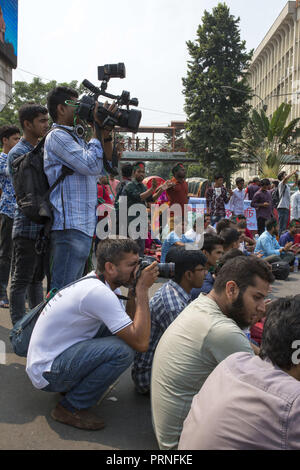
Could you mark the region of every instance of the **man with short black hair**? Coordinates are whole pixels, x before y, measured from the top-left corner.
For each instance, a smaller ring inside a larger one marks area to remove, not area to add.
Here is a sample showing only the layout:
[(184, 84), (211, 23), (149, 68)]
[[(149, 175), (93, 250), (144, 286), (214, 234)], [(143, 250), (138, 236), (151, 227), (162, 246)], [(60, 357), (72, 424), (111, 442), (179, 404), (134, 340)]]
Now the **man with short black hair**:
[(236, 187), (233, 191), (229, 202), (229, 208), (233, 214), (234, 215), (244, 214), (244, 206), (245, 192), (244, 185), (245, 183), (243, 178), (239, 177), (236, 180)]
[(183, 247), (175, 247), (170, 249), (165, 262), (175, 262), (175, 277), (163, 285), (155, 294), (150, 301), (151, 325), (151, 335), (149, 345), (147, 352), (135, 354), (132, 376), (137, 391), (142, 394), (146, 394), (150, 392), (151, 373), (152, 363), (156, 347), (160, 339), (164, 332), (191, 300), (191, 289), (201, 287), (205, 276), (207, 272), (206, 263), (206, 257), (199, 251), (187, 250)]
[(16, 202), (14, 190), (11, 179), (8, 172), (7, 165), (7, 156), (9, 152), (20, 140), (20, 131), (18, 127), (8, 125), (0, 127), (0, 140), (2, 148), (2, 151), (0, 155), (0, 188), (2, 191), (0, 203), (0, 287), (0, 308), (8, 308), (9, 306), (7, 294), (7, 288), (11, 264), (12, 244), (12, 229)]
[[(95, 405), (106, 390), (129, 366), (133, 359), (133, 350), (144, 352), (148, 349), (151, 325), (148, 294), (150, 288), (157, 278), (159, 273), (156, 261), (144, 269), (135, 283), (135, 276), (139, 262), (138, 247), (135, 241), (128, 239), (107, 239), (99, 242), (97, 253), (97, 266), (96, 271), (61, 290), (54, 298), (49, 301), (38, 319), (33, 331), (28, 350), (26, 371), (34, 386), (39, 389), (50, 392), (62, 392), (64, 396), (51, 413), (52, 418), (58, 421), (81, 429), (96, 430), (104, 427), (104, 423), (90, 408)], [(120, 290), (121, 286), (129, 288), (127, 306), (125, 311)]]
[(216, 235), (204, 234), (204, 243), (201, 250), (207, 259), (207, 266), (209, 270), (204, 280), (203, 284), (200, 288), (196, 288), (192, 289), (191, 296), (191, 301), (197, 298), (201, 292), (204, 293), (209, 293), (212, 289), (215, 281), (214, 272), (217, 266), (218, 262), (224, 253), (224, 239)]
[(231, 190), (227, 191), (223, 184), (224, 182), (224, 177), (220, 174), (216, 174), (214, 180), (215, 182), (213, 187), (209, 187), (206, 192), (206, 201), (207, 211), (211, 216), (212, 225), (214, 225), (218, 222), (223, 218), (225, 218), (226, 213), (225, 206), (229, 201), (233, 193)]
[(275, 219), (269, 219), (266, 224), (266, 228), (265, 232), (261, 235), (257, 241), (254, 253), (260, 252), (263, 254), (263, 258), (270, 262), (284, 261), (292, 266), (295, 260), (295, 256), (290, 250), (293, 245), (293, 241), (286, 242), (284, 246), (280, 246), (277, 240), (278, 232), (279, 228), (278, 223)]
[(234, 248), (239, 248), (240, 246), (240, 236), (239, 231), (233, 228), (228, 228), (223, 230), (222, 230), (219, 236), (224, 240), (223, 244), (224, 252), (226, 252)]
[(202, 294), (184, 309), (164, 333), (157, 347), (152, 367), (151, 396), (154, 429), (160, 449), (173, 449), (177, 447), (183, 424), (188, 413), (194, 396), (201, 388), (207, 378), (217, 365), (228, 356), (236, 352), (246, 352), (251, 355), (253, 351), (247, 338), (242, 330), (250, 325), (254, 314), (264, 315), (266, 309), (264, 300), (268, 293), (270, 285), (274, 278), (267, 264), (253, 256), (241, 256), (226, 262), (217, 275), (213, 290), (207, 295)]
[[(43, 226), (30, 221), (17, 206), (15, 212), (12, 233), (13, 244), (12, 255), (11, 283), (10, 288), (9, 299), (11, 320), (14, 325), (25, 313), (25, 300), (26, 294), (28, 299), (29, 308), (33, 308), (43, 300), (43, 288), (42, 283), (44, 276), (44, 265), (42, 255), (37, 255), (35, 247), (36, 241)], [(20, 156), (30, 152), (37, 145), (39, 140), (47, 133), (49, 125), (48, 111), (45, 107), (38, 104), (25, 104), (19, 110), (19, 119), (23, 132), (23, 136), (20, 140), (10, 151), (8, 155), (8, 169), (11, 176), (13, 171), (12, 166), (13, 161)]]
[[(44, 167), (50, 186), (57, 180), (62, 173), (63, 166), (74, 172), (66, 176), (50, 194), (50, 201), (52, 205), (54, 218), (51, 234), (51, 249), (52, 261), (51, 288), (60, 288), (81, 277), (90, 252), (97, 220), (96, 214), (97, 204), (97, 181), (103, 172), (103, 152), (108, 160), (112, 160), (112, 144), (110, 135), (111, 130), (101, 129), (101, 138), (103, 142), (103, 148), (94, 128), (92, 139), (87, 143), (76, 132), (78, 121), (75, 104), (79, 100), (77, 91), (67, 87), (59, 86), (50, 91), (47, 98), (49, 112), (54, 124), (45, 141)], [(97, 116), (98, 103), (96, 103), (93, 116), (96, 123), (101, 127), (102, 123)], [(113, 114), (115, 111), (115, 104), (105, 105)]]
[(254, 207), (256, 210), (258, 233), (260, 235), (264, 232), (265, 228), (266, 221), (272, 217), (273, 209), (272, 202), (272, 198), (270, 190), (271, 185), (269, 179), (266, 178), (261, 181), (260, 185), (260, 189), (255, 193), (251, 202), (251, 207)]
[(299, 349), (300, 327), (300, 295), (277, 299), (269, 305), (267, 317), (264, 326), (261, 349), (258, 357), (243, 352), (239, 352), (228, 357), (215, 368), (195, 397), (184, 425), (178, 450), (300, 450), (299, 416), (300, 412), (300, 372)]

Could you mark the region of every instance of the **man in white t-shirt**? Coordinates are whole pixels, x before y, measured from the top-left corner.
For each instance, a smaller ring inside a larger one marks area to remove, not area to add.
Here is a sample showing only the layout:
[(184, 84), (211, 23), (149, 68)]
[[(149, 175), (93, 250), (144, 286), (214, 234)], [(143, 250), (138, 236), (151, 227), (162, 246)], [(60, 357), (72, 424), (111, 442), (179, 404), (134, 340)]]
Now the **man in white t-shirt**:
[[(96, 271), (58, 292), (48, 303), (38, 319), (32, 334), (28, 352), (26, 371), (34, 386), (44, 391), (64, 393), (64, 397), (51, 413), (52, 418), (63, 423), (83, 429), (96, 430), (104, 427), (104, 423), (90, 408), (95, 405), (106, 390), (132, 363), (135, 351), (144, 352), (148, 349), (151, 327), (148, 293), (149, 289), (158, 277), (158, 268), (156, 262), (143, 270), (138, 280), (134, 291), (135, 275), (139, 263), (138, 246), (132, 239), (117, 239), (100, 241), (97, 251), (97, 267)], [(121, 285), (129, 288), (128, 301), (125, 309), (119, 297)]]
[(254, 354), (246, 335), (242, 330), (251, 324), (254, 315), (265, 315), (265, 304), (264, 299), (268, 292), (270, 283), (274, 278), (267, 264), (253, 256), (242, 256), (228, 261), (220, 270), (214, 284), (213, 290), (207, 295), (202, 294), (185, 308), (163, 334), (157, 346), (152, 367), (151, 396), (152, 411), (154, 428), (160, 449), (169, 450), (177, 447), (183, 424), (188, 413), (194, 396), (199, 391), (210, 374), (221, 361), (231, 354), (238, 352), (247, 352), (250, 356)]

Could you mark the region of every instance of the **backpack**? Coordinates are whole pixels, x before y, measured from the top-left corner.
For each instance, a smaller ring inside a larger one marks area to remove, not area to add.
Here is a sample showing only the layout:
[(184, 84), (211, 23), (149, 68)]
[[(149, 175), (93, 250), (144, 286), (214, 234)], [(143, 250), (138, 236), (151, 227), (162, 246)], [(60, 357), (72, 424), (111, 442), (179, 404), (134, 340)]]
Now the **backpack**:
[(272, 272), (275, 277), (275, 279), (280, 280), (286, 280), (288, 277), (290, 273), (290, 266), (287, 262), (283, 261), (277, 261), (279, 262), (275, 262), (271, 263), (272, 268)]
[(279, 192), (279, 188), (274, 189), (272, 193), (272, 202), (273, 208), (277, 208), (283, 197), (285, 193), (286, 187), (286, 185), (285, 184), (283, 192), (280, 198)]
[(78, 142), (70, 131), (63, 127), (57, 126), (48, 132), (46, 136), (38, 143), (36, 147), (29, 152), (16, 158), (12, 163), (12, 180), (15, 192), (16, 199), (18, 206), (24, 215), (30, 220), (38, 224), (51, 226), (53, 222), (53, 217), (51, 204), (49, 200), (50, 193), (54, 190), (57, 185), (64, 180), (66, 176), (74, 173), (74, 171), (63, 165), (61, 174), (50, 188), (47, 177), (44, 171), (44, 145), (47, 135), (54, 130), (58, 128), (63, 130), (68, 133)]

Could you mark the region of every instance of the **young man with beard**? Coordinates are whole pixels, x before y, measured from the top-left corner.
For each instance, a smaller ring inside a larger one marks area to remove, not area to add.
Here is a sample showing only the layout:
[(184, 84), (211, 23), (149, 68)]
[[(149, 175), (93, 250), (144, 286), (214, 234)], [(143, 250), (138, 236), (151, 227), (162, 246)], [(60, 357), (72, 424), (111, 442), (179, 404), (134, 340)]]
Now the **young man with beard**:
[(279, 225), (276, 219), (269, 219), (266, 224), (266, 228), (265, 232), (261, 235), (257, 241), (254, 253), (260, 252), (263, 254), (263, 258), (269, 262), (284, 261), (292, 266), (294, 262), (295, 258), (294, 252), (290, 251), (293, 245), (293, 241), (285, 242), (284, 246), (280, 246), (276, 238), (279, 233)]
[(26, 371), (35, 387), (44, 391), (64, 393), (64, 397), (51, 413), (52, 418), (65, 424), (88, 430), (96, 430), (104, 427), (103, 421), (94, 413), (88, 409), (95, 405), (106, 390), (131, 364), (134, 354), (133, 350), (145, 352), (148, 347), (151, 325), (148, 294), (149, 289), (158, 277), (158, 269), (156, 261), (143, 270), (136, 284), (135, 292), (129, 288), (129, 298), (126, 309), (120, 299), (120, 286), (133, 287), (135, 282), (135, 275), (139, 263), (138, 246), (132, 239), (107, 239), (99, 243), (97, 251), (97, 266), (96, 271), (58, 292), (48, 303), (38, 319), (32, 334), (28, 352)]
[(264, 315), (265, 309), (265, 304), (264, 300), (268, 293), (270, 285), (274, 278), (267, 264), (253, 256), (241, 256), (228, 261), (220, 270), (216, 279), (213, 290), (207, 295), (202, 294), (183, 311), (168, 328), (162, 337), (157, 347), (152, 369), (151, 394), (153, 420), (155, 432), (160, 449), (173, 449), (177, 447), (183, 424), (188, 413), (194, 396), (201, 388), (207, 378), (217, 365), (228, 356), (236, 352), (245, 352), (249, 354), (254, 354), (249, 342), (242, 329), (246, 328), (251, 324), (253, 315)]

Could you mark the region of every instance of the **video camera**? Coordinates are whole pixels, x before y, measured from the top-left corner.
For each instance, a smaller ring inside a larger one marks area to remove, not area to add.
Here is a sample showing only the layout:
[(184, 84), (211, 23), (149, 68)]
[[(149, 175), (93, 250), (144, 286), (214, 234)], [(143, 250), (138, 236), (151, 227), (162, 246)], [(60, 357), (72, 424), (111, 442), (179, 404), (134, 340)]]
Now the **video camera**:
[[(123, 128), (134, 133), (138, 131), (142, 115), (141, 111), (129, 109), (129, 106), (138, 106), (138, 98), (130, 98), (130, 93), (124, 90), (120, 96), (113, 95), (106, 92), (107, 86), (110, 78), (125, 78), (126, 72), (124, 63), (119, 63), (117, 64), (108, 64), (98, 67), (98, 80), (102, 81), (101, 88), (97, 87), (87, 80), (84, 80), (82, 83), (91, 93), (82, 97), (77, 104), (77, 116), (82, 120), (90, 124), (94, 124), (94, 114), (95, 104), (98, 100), (99, 96), (103, 96), (115, 100), (118, 107), (117, 111), (113, 114), (108, 111), (100, 101), (97, 113), (98, 118), (103, 122), (103, 127), (110, 129), (118, 125)], [(126, 109), (120, 108), (126, 105)]]

